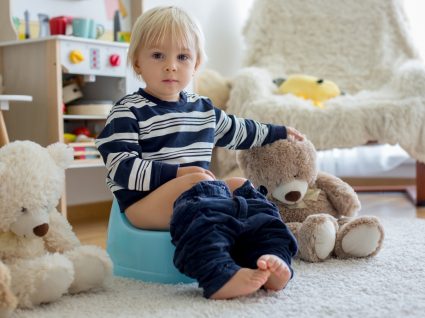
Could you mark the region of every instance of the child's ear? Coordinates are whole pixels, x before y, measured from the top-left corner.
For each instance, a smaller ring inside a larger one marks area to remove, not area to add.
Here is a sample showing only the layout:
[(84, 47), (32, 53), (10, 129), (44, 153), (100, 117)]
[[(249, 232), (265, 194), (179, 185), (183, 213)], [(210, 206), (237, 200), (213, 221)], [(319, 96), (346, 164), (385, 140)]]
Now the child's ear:
[(133, 67), (137, 74), (140, 74), (141, 70), (141, 68), (140, 68), (138, 60), (136, 59), (133, 65)]
[(200, 65), (200, 63), (198, 59), (195, 65), (194, 70), (194, 71), (192, 75), (193, 77), (198, 70)]

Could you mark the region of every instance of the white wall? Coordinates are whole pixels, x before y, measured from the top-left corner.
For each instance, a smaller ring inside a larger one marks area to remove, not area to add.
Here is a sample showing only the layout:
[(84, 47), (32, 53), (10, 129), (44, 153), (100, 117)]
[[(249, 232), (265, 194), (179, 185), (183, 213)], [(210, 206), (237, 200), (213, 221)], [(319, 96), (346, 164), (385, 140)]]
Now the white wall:
[(424, 17), (425, 9), (425, 1), (421, 0), (404, 0), (406, 14), (409, 20), (411, 29), (411, 33), (421, 54), (422, 59), (425, 59), (425, 21)]
[(208, 60), (203, 67), (213, 68), (226, 76), (234, 75), (240, 66), (240, 61), (243, 50), (243, 40), (241, 34), (241, 30), (254, 0), (158, 0), (144, 0), (144, 10), (160, 5), (175, 5), (183, 8), (193, 15), (199, 22), (205, 34), (206, 46), (206, 51)]

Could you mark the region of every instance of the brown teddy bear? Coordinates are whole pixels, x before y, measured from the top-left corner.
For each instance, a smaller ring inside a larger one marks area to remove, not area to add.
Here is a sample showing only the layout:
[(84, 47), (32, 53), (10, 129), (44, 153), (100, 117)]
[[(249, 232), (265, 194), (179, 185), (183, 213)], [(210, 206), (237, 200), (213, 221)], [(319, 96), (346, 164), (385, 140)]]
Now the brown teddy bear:
[(269, 145), (258, 147), (238, 153), (238, 163), (247, 178), (251, 180), (256, 186), (263, 185), (268, 189), (269, 199), (277, 205), (282, 217), (298, 240), (300, 258), (306, 261), (315, 262), (323, 261), (332, 255), (342, 258), (361, 257), (369, 257), (377, 254), (381, 248), (384, 236), (384, 230), (378, 219), (373, 216), (355, 217), (361, 206), (355, 191), (346, 183), (336, 177), (317, 170), (315, 148), (310, 141), (279, 140)]

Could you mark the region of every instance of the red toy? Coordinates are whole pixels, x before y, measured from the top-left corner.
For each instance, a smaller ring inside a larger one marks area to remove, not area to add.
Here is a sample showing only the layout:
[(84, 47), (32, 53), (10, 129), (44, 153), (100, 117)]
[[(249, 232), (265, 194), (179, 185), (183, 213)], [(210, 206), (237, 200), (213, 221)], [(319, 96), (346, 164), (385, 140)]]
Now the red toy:
[(91, 133), (87, 127), (81, 126), (83, 127), (79, 127), (73, 130), (73, 133), (78, 136), (78, 135), (82, 135), (81, 134), (86, 136), (89, 137), (91, 136)]

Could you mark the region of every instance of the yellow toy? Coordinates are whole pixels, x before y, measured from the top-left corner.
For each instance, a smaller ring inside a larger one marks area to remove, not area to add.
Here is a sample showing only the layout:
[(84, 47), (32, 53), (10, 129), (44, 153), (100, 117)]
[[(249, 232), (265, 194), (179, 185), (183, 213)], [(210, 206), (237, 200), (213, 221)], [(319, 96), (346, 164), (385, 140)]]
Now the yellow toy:
[(311, 100), (314, 105), (320, 108), (324, 108), (323, 102), (329, 99), (333, 98), (342, 94), (338, 86), (334, 82), (316, 77), (307, 75), (296, 74), (290, 75), (287, 79), (279, 78), (273, 81), (278, 87), (276, 94), (285, 94), (290, 93), (298, 97)]

